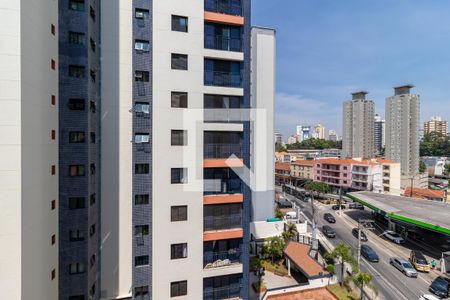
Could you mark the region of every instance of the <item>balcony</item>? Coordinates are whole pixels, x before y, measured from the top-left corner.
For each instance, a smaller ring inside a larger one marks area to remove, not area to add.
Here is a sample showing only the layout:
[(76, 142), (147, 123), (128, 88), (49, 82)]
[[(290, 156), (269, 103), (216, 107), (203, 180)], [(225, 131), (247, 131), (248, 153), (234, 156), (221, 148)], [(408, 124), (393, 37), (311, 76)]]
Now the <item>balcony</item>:
[(206, 288), (204, 289), (203, 298), (205, 300), (209, 300), (230, 299), (241, 299), (241, 295), (242, 285), (241, 285), (235, 284), (237, 285), (231, 285), (226, 287), (214, 288)]
[(233, 155), (237, 156), (238, 158), (242, 158), (243, 156), (242, 149), (242, 145), (240, 144), (205, 144), (204, 147), (204, 159), (225, 159), (229, 158)]
[(204, 122), (207, 123), (242, 123), (243, 121), (243, 110), (239, 109), (204, 109)]
[(204, 231), (214, 231), (234, 229), (238, 228), (242, 228), (242, 215), (240, 214), (231, 214), (233, 215), (211, 216), (204, 216)]
[(242, 40), (239, 38), (232, 38), (224, 36), (218, 35), (205, 35), (205, 48), (207, 49), (211, 49), (228, 51), (241, 52), (242, 50)]
[(241, 260), (242, 251), (238, 247), (233, 249), (229, 249), (225, 251), (215, 252), (204, 252), (204, 268), (207, 269), (215, 268), (219, 267), (223, 267), (242, 263)]
[(204, 178), (204, 195), (214, 195), (237, 194), (242, 194), (242, 183), (240, 179), (208, 179)]
[(240, 0), (205, 0), (204, 6), (205, 11), (207, 11), (211, 12), (231, 15), (238, 16), (242, 16), (242, 5)]
[(242, 86), (242, 75), (240, 74), (226, 72), (205, 70), (205, 74), (204, 83), (207, 86), (232, 87), (230, 88), (241, 88)]

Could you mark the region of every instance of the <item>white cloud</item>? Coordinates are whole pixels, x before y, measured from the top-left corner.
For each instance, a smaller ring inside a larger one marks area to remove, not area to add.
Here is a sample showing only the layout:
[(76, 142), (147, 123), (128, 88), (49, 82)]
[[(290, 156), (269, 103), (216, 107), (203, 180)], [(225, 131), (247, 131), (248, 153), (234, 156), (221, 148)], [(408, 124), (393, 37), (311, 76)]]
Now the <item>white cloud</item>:
[(282, 133), (285, 138), (295, 132), (297, 125), (315, 125), (316, 123), (320, 123), (326, 127), (326, 129), (334, 129), (340, 132), (341, 130), (341, 103), (331, 104), (325, 101), (304, 97), (300, 95), (281, 93), (276, 94), (276, 101), (275, 126), (275, 130)]

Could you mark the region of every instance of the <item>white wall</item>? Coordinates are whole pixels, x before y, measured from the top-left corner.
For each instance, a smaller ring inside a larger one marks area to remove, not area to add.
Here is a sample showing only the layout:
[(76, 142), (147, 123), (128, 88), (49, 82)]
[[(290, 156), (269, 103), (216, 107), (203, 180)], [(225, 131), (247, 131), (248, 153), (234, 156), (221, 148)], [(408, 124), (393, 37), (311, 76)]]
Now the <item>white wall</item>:
[[(58, 108), (51, 105), (51, 94), (58, 95), (58, 71), (51, 69), (51, 58), (57, 63), (58, 53), (58, 37), (52, 35), (50, 30), (52, 22), (58, 28), (58, 2), (31, 0), (16, 1), (8, 0), (0, 3), (0, 106), (0, 243), (0, 288), (4, 299), (58, 299), (58, 243), (51, 245), (51, 234), (58, 236), (58, 210), (51, 210), (51, 200), (57, 200), (58, 192), (58, 174), (51, 176), (51, 165), (58, 165), (58, 140), (51, 140), (51, 130), (58, 132)], [(51, 269), (56, 269), (56, 278), (51, 280)]]
[(101, 176), (102, 180), (101, 189), (101, 237), (102, 241), (101, 248), (101, 280), (102, 298), (112, 299), (131, 296), (132, 276), (132, 175), (132, 115), (129, 111), (132, 107), (132, 45), (132, 28), (133, 14), (131, 1), (125, 0), (109, 0), (102, 2), (101, 8), (102, 60), (102, 79), (101, 93), (102, 97), (101, 118)]

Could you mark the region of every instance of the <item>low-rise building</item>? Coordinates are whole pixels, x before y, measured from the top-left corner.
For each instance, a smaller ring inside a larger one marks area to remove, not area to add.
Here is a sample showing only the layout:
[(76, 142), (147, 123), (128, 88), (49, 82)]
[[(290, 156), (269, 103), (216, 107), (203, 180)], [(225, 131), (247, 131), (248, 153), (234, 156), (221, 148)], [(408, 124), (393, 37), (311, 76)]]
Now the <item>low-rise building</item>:
[(332, 148), (328, 149), (302, 149), (288, 150), (288, 153), (295, 157), (297, 159), (304, 159), (302, 160), (309, 159), (330, 158), (340, 158), (341, 156), (341, 149), (337, 149)]
[(291, 172), (290, 163), (276, 162), (275, 165), (275, 184), (279, 185), (286, 184), (290, 182), (290, 174)]
[(290, 166), (291, 170), (291, 178), (292, 176), (294, 180), (313, 180), (314, 176), (313, 165), (314, 167), (314, 160), (297, 160), (293, 162), (292, 162)]
[(410, 197), (418, 199), (423, 199), (437, 201), (446, 202), (447, 200), (447, 191), (445, 190), (436, 190), (417, 188), (406, 187), (405, 192), (404, 190), (403, 196), (408, 197)]
[(428, 174), (430, 176), (440, 176), (444, 175), (445, 165), (450, 163), (450, 158), (446, 157), (429, 156), (427, 157), (421, 157), (421, 162), (422, 160), (425, 164), (427, 168)]

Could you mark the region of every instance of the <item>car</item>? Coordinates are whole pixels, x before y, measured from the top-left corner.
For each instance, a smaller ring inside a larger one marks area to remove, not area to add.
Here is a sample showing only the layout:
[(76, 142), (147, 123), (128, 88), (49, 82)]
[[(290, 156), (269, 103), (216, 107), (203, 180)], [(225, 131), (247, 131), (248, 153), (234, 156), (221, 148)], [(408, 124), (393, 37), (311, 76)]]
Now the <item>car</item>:
[(347, 207), (345, 205), (341, 204), (339, 209), (339, 205), (337, 204), (335, 205), (333, 205), (332, 208), (334, 210), (344, 209)]
[(430, 265), (423, 254), (420, 251), (416, 250), (412, 250), (410, 254), (410, 258), (409, 260), (416, 270), (424, 272), (430, 272)]
[(289, 200), (285, 199), (280, 199), (277, 203), (278, 207), (281, 208), (292, 208), (292, 204)]
[(286, 213), (285, 216), (286, 219), (297, 219), (297, 215), (296, 211), (290, 211)]
[(411, 264), (410, 262), (405, 259), (397, 257), (391, 257), (390, 260), (390, 264), (397, 268), (399, 270), (404, 274), (409, 277), (411, 277), (416, 278), (418, 275), (418, 273)]
[(429, 294), (424, 294), (420, 296), (419, 299), (420, 300), (439, 300), (441, 299), (433, 295)]
[[(367, 243), (368, 239), (366, 235), (363, 231), (361, 231), (360, 240)], [(358, 228), (353, 228), (352, 231), (353, 237), (354, 235), (357, 239), (358, 237)]]
[(364, 206), (360, 203), (357, 202), (349, 204), (349, 208), (351, 209), (355, 209), (364, 210)]
[(362, 256), (366, 258), (369, 262), (379, 262), (379, 257), (375, 251), (368, 245), (365, 245), (365, 244), (361, 246), (361, 248), (360, 252)]
[(389, 240), (395, 243), (400, 244), (404, 243), (405, 241), (401, 235), (393, 231), (387, 230), (383, 232), (382, 235)]
[(322, 225), (322, 231), (324, 235), (330, 238), (334, 238), (336, 237), (336, 233), (333, 228), (328, 225), (324, 225), (323, 227)]
[(323, 216), (323, 217), (327, 222), (332, 223), (336, 223), (336, 221), (333, 215), (329, 213), (325, 213)]
[(429, 291), (441, 298), (446, 298), (449, 296), (450, 280), (449, 278), (441, 276), (439, 276), (432, 282), (429, 288)]

